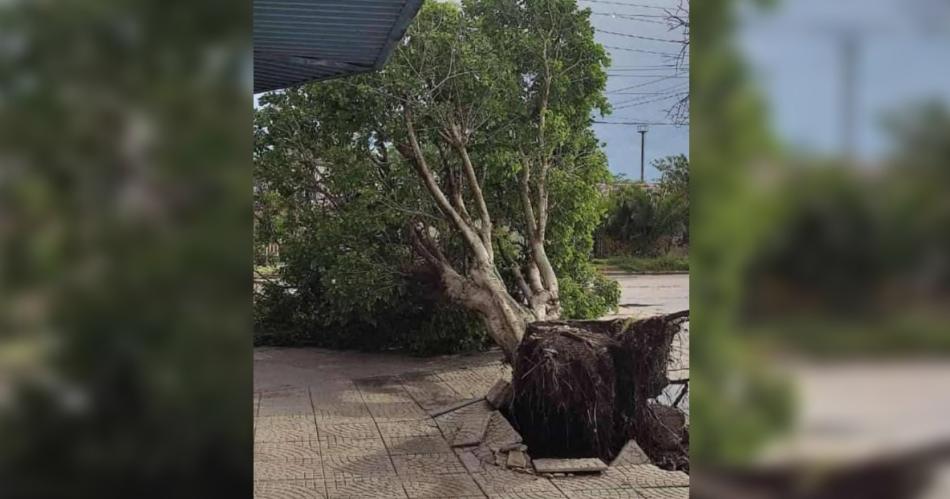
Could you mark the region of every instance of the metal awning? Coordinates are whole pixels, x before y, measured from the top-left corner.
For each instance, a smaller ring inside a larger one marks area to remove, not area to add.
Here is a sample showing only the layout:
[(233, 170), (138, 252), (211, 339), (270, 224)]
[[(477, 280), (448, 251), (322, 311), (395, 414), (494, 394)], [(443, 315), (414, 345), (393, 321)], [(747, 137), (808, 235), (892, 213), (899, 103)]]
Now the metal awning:
[(254, 86), (255, 93), (290, 87), (313, 81), (339, 77), (381, 68), (420, 8), (423, 0), (253, 0)]

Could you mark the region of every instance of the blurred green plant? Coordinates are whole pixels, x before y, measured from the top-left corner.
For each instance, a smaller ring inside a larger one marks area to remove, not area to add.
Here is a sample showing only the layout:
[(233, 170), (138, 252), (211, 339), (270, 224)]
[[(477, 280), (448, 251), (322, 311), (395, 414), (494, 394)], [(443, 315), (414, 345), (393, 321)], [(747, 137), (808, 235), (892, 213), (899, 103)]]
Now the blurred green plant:
[(950, 165), (950, 113), (945, 106), (930, 103), (913, 108), (890, 120), (897, 148), (887, 161), (856, 168), (840, 161), (793, 157), (785, 161), (795, 167), (776, 169), (771, 176), (783, 189), (773, 189), (774, 221), (752, 259), (746, 276), (744, 316), (757, 335), (764, 335), (777, 346), (811, 354), (846, 356), (949, 352), (950, 336), (946, 334), (947, 304), (950, 299), (950, 241), (944, 229), (950, 224), (950, 207), (945, 196), (950, 183), (946, 165)]
[(772, 219), (770, 198), (759, 189), (758, 166), (774, 155), (775, 147), (765, 119), (765, 109), (732, 42), (735, 16), (741, 2), (730, 0), (709, 0), (693, 4), (691, 15), (691, 115), (690, 221), (691, 383), (691, 455), (699, 466), (743, 461), (752, 457), (765, 440), (789, 425), (793, 400), (789, 385), (768, 369), (768, 361), (740, 331), (744, 272)]
[(244, 166), (250, 153), (245, 125), (248, 119), (246, 27), (249, 23), (249, 5), (215, 2), (4, 2), (0, 7), (0, 266), (5, 297), (0, 304), (0, 495), (7, 497), (238, 497), (251, 489), (251, 376), (247, 268), (253, 254), (247, 246), (250, 174)]

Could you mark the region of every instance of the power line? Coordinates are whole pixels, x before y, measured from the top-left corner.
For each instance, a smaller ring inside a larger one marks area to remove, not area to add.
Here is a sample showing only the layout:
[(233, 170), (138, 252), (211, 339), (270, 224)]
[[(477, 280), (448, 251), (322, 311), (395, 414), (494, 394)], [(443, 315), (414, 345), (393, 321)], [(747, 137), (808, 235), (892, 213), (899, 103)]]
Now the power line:
[(674, 57), (678, 55), (677, 53), (665, 52), (648, 50), (631, 48), (627, 47), (622, 47), (607, 45), (602, 45), (606, 48), (610, 49), (626, 51), (644, 53), (662, 55), (667, 56)]
[(621, 92), (616, 94), (617, 95), (665, 95), (668, 93), (666, 92)]
[(654, 65), (647, 65), (615, 66), (611, 66), (607, 69), (614, 70), (636, 70), (647, 69), (670, 68), (676, 68), (680, 66), (673, 64), (656, 64)]
[(627, 90), (638, 88), (645, 86), (662, 81), (674, 78), (671, 76), (666, 76), (664, 77), (634, 85), (606, 92), (607, 94), (611, 94), (622, 91)]
[(654, 24), (667, 25), (666, 21), (661, 21), (651, 18), (660, 18), (666, 16), (654, 16), (632, 15), (613, 13), (595, 12), (591, 12), (591, 15), (597, 15), (626, 20)]
[(678, 98), (683, 96), (687, 92), (682, 92), (652, 99), (644, 100), (639, 100), (635, 102), (631, 101), (627, 101), (626, 105), (622, 105), (623, 103), (618, 104), (613, 110), (618, 110), (625, 109), (642, 105), (652, 103), (668, 100), (674, 98)]
[(598, 124), (616, 125), (633, 126), (684, 126), (684, 124), (671, 122), (612, 122), (606, 121), (594, 120), (593, 123)]
[(684, 73), (676, 73), (671, 75), (659, 74), (629, 74), (607, 73), (607, 77), (622, 78), (645, 78), (668, 77), (674, 79), (683, 79), (688, 78), (688, 74)]
[(666, 95), (672, 92), (688, 91), (688, 86), (677, 86), (653, 92), (619, 92), (613, 93), (610, 95)]
[(676, 40), (646, 36), (617, 32), (595, 28), (595, 31), (598, 32), (612, 35), (644, 40), (680, 44), (684, 42), (680, 40)]
[(633, 18), (656, 19), (666, 19), (670, 16), (665, 15), (653, 14), (646, 14), (623, 12), (605, 12), (591, 11), (591, 15), (600, 15), (616, 17), (621, 18)]
[(579, 0), (585, 2), (611, 5), (615, 5), (629, 7), (635, 7), (666, 11), (667, 8), (659, 6), (635, 3), (619, 2), (615, 1), (603, 0)]

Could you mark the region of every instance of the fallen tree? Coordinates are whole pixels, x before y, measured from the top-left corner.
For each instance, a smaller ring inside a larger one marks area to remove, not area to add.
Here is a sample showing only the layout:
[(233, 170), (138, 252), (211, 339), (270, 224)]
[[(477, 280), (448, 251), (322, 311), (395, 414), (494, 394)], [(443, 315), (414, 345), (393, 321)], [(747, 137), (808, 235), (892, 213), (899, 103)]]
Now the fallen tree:
[(654, 401), (670, 383), (667, 374), (673, 339), (689, 312), (679, 312), (641, 320), (621, 319), (602, 321), (551, 321), (531, 323), (514, 357), (512, 383), (513, 396), (509, 416), (521, 433), (533, 456), (570, 457), (599, 457), (608, 462), (630, 438), (635, 439), (654, 461), (664, 461), (678, 455), (685, 457), (685, 422), (680, 411), (674, 407), (660, 405)]
[[(620, 322), (545, 322), (567, 317), (598, 317), (609, 300), (597, 296), (619, 294), (615, 282), (605, 294), (602, 276), (592, 270), (589, 260), (593, 232), (603, 212), (599, 185), (609, 177), (605, 159), (592, 128), (592, 112), (609, 109), (604, 93), (609, 57), (594, 39), (589, 10), (579, 9), (575, 0), (472, 0), (460, 7), (447, 3), (426, 3), (384, 70), (355, 79), (304, 87), (262, 99), (256, 153), (263, 165), (313, 175), (301, 177), (301, 184), (316, 186), (300, 202), (326, 205), (325, 212), (349, 222), (335, 226), (339, 232), (366, 234), (355, 241), (343, 239), (328, 249), (346, 262), (330, 280), (332, 290), (359, 289), (359, 299), (344, 300), (348, 309), (373, 303), (363, 294), (374, 285), (357, 281), (360, 269), (377, 281), (393, 262), (349, 257), (362, 245), (392, 246), (391, 238), (373, 226), (374, 219), (401, 214), (404, 218), (399, 240), (412, 250), (410, 267), (425, 266), (443, 295), (480, 317), (489, 335), (516, 367), (540, 361), (545, 369), (537, 387), (520, 389), (514, 400), (526, 424), (535, 425), (539, 435), (558, 417), (565, 432), (574, 424), (584, 424), (597, 435), (580, 434), (588, 447), (600, 453), (614, 445), (615, 436), (644, 429), (648, 401), (663, 387), (672, 319), (633, 323), (628, 331)], [(588, 384), (591, 389), (575, 393), (548, 389), (553, 378), (568, 384)], [(574, 372), (559, 376), (558, 359), (567, 355), (574, 359), (565, 365)], [(348, 218), (347, 205), (361, 204), (367, 208)], [(556, 360), (544, 357), (552, 348), (560, 353)], [(573, 309), (565, 310), (566, 296), (573, 297)], [(629, 394), (620, 388), (637, 387)]]

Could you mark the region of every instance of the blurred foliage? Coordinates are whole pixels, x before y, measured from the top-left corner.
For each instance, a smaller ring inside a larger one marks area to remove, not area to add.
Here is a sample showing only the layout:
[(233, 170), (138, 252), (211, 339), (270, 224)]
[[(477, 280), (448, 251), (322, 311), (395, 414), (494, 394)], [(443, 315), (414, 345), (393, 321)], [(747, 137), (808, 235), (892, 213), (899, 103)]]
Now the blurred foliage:
[(247, 245), (250, 177), (245, 165), (250, 154), (246, 126), (249, 114), (246, 33), (249, 5), (218, 2), (93, 2), (69, 1), (5, 2), (0, 6), (0, 256), (4, 298), (0, 304), (0, 494), (4, 497), (237, 497), (251, 488), (251, 387), (247, 269), (252, 255)]
[(689, 269), (689, 261), (687, 257), (683, 257), (671, 255), (664, 255), (656, 257), (642, 257), (620, 256), (609, 257), (604, 259), (598, 259), (594, 262), (600, 266), (616, 267), (628, 272), (687, 272)]
[(767, 369), (768, 360), (740, 334), (744, 271), (770, 223), (769, 200), (757, 187), (757, 166), (776, 151), (761, 101), (736, 50), (731, 36), (740, 2), (731, 0), (707, 0), (691, 6), (691, 118), (690, 218), (691, 393), (691, 455), (700, 466), (749, 459), (768, 437), (790, 424), (792, 397), (788, 384)]
[(891, 156), (862, 161), (808, 156), (791, 150), (780, 151), (766, 124), (764, 107), (732, 43), (735, 13), (743, 2), (716, 0), (695, 5), (692, 49), (691, 200), (693, 204), (691, 260), (692, 356), (692, 451), (701, 464), (743, 461), (753, 457), (764, 441), (787, 423), (792, 409), (788, 385), (762, 368), (780, 353), (792, 353), (800, 361), (816, 354), (828, 358), (946, 354), (950, 342), (948, 309), (948, 222), (950, 218), (947, 165), (950, 160), (950, 114), (945, 106), (932, 102), (897, 113), (887, 121), (896, 145)]
[(945, 229), (950, 226), (950, 174), (950, 110), (933, 102), (907, 110), (889, 120), (897, 147), (891, 157), (877, 165), (855, 166), (833, 160), (792, 159), (793, 168), (778, 168), (770, 175), (774, 193), (774, 224), (753, 258), (746, 276), (745, 314), (747, 322), (782, 346), (825, 355), (899, 354), (949, 351), (950, 337), (945, 330), (950, 299), (950, 237)]
[[(526, 250), (519, 184), (520, 151), (533, 152), (535, 132), (518, 71), (542, 50), (529, 34), (549, 21), (548, 12), (522, 8), (507, 0), (466, 3), (464, 9), (445, 3), (425, 4), (384, 70), (347, 79), (313, 84), (261, 96), (255, 119), (255, 249), (258, 263), (274, 264), (265, 253), (278, 246), (281, 261), (272, 284), (255, 301), (257, 344), (310, 344), (343, 348), (381, 349), (405, 348), (418, 353), (442, 353), (486, 347), (484, 330), (473, 316), (441, 297), (439, 281), (411, 251), (409, 226), (415, 220), (424, 220), (437, 230), (444, 254), (461, 271), (470, 264), (463, 241), (444, 220), (416, 173), (394, 147), (406, 135), (402, 96), (417, 93), (421, 77), (444, 81), (444, 88), (478, 104), (468, 120), (480, 125), (468, 144), (492, 218), (496, 265), (511, 290), (517, 288), (512, 268), (521, 264)], [(602, 93), (606, 55), (594, 39), (586, 15), (578, 12), (572, 0), (556, 0), (549, 5), (562, 11), (558, 22), (578, 24), (564, 50), (583, 50), (569, 79), (559, 71), (547, 117), (551, 141), (561, 150), (547, 180), (552, 203), (545, 247), (560, 282), (563, 315), (568, 318), (595, 318), (616, 307), (620, 287), (597, 273), (589, 261), (595, 226), (603, 215), (604, 203), (596, 187), (609, 176), (605, 159), (590, 128), (588, 109), (606, 106)], [(428, 102), (423, 97), (414, 113), (427, 154), (449, 166), (456, 156), (437, 140), (446, 102)], [(439, 166), (437, 173), (444, 184), (454, 175)]]

